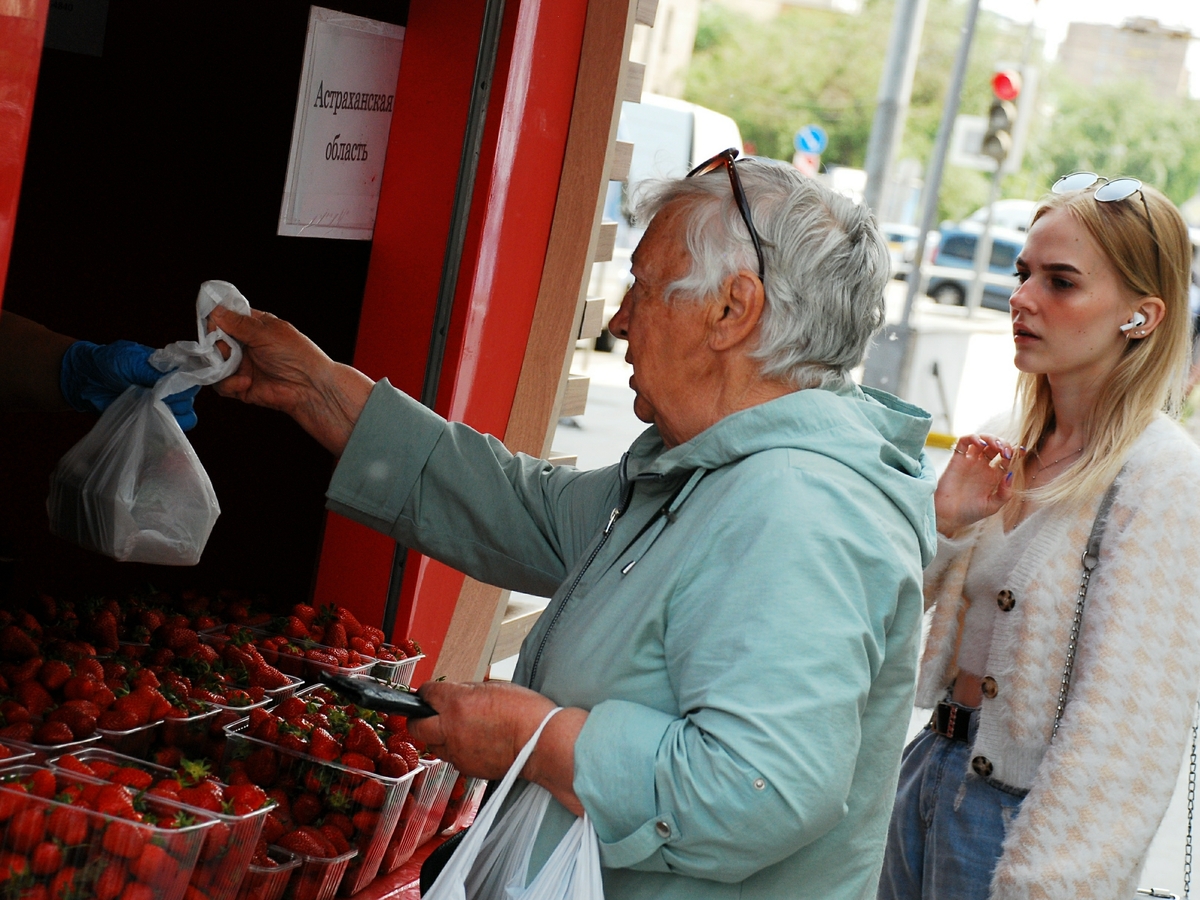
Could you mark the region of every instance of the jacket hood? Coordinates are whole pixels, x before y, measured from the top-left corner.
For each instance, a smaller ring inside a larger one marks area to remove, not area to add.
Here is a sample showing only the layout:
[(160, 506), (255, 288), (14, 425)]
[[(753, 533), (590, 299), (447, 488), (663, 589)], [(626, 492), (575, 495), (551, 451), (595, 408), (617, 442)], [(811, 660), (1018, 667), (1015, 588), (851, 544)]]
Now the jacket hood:
[(702, 470), (714, 470), (761, 451), (783, 447), (822, 454), (847, 466), (881, 490), (906, 516), (920, 540), (923, 566), (930, 562), (936, 549), (936, 524), (931, 499), (937, 478), (922, 449), (932, 421), (929, 413), (886, 392), (851, 385), (841, 389), (804, 389), (727, 416), (688, 442), (666, 450), (656, 427), (650, 426), (632, 445), (625, 461), (625, 475), (631, 479), (666, 478)]

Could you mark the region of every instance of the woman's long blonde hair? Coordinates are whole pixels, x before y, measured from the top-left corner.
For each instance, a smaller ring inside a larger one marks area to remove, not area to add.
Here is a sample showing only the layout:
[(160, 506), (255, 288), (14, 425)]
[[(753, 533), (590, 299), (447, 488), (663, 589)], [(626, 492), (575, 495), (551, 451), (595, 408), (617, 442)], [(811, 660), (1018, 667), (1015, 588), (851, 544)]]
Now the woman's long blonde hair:
[(1115, 478), (1135, 442), (1160, 409), (1177, 418), (1181, 406), (1190, 355), (1191, 324), (1187, 306), (1192, 251), (1186, 224), (1176, 207), (1154, 187), (1142, 186), (1145, 206), (1136, 192), (1122, 201), (1095, 201), (1094, 186), (1085, 190), (1049, 195), (1038, 204), (1033, 223), (1052, 210), (1064, 209), (1088, 230), (1131, 290), (1142, 297), (1160, 296), (1166, 307), (1163, 321), (1145, 339), (1130, 338), (1119, 362), (1110, 373), (1084, 423), (1087, 444), (1081, 457), (1044, 488), (1028, 489), (1026, 462), (1055, 427), (1055, 413), (1047, 375), (1020, 373), (1015, 404), (1016, 440), (1031, 453), (1018, 457), (1013, 468), (1015, 489), (1037, 503), (1083, 503), (1100, 495)]

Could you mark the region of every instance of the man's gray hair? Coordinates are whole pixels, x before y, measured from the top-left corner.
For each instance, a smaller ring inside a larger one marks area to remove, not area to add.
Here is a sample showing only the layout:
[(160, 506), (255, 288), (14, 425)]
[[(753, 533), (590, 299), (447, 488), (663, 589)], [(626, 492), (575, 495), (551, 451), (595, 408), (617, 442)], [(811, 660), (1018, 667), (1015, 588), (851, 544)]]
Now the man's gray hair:
[[(759, 343), (752, 355), (762, 362), (762, 377), (789, 381), (799, 387), (836, 386), (849, 381), (849, 371), (862, 362), (868, 343), (884, 322), (884, 291), (891, 272), (887, 245), (870, 211), (783, 163), (746, 157), (736, 164), (762, 245), (765, 267), (765, 306)], [(669, 286), (664, 296), (698, 300), (717, 293), (726, 280), (742, 268), (758, 272), (758, 260), (747, 229), (735, 203), (728, 174), (723, 168), (696, 178), (643, 181), (636, 194), (635, 218), (645, 224), (665, 206), (679, 200), (691, 205), (684, 238), (692, 259), (692, 270)]]

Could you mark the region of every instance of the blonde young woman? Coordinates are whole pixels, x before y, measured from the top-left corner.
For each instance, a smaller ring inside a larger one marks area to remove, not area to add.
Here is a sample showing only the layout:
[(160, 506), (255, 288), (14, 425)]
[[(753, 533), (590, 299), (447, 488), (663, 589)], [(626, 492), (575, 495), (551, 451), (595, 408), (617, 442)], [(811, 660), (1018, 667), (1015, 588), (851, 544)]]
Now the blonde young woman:
[[(938, 708), (931, 723), (906, 749), (878, 897), (965, 900), (976, 898), (1131, 898), (1144, 856), (1168, 804), (1187, 742), (1200, 674), (1200, 452), (1172, 418), (1181, 401), (1189, 353), (1188, 277), (1191, 253), (1185, 222), (1161, 193), (1136, 181), (1081, 173), (1063, 177), (1037, 210), (1017, 267), (1020, 284), (1010, 299), (1016, 363), (1020, 373), (1013, 428), (1007, 436), (973, 435), (960, 439), (935, 495), (940, 548), (925, 577), (925, 603), (934, 609), (919, 676), (917, 706)], [(1081, 558), (1103, 497), (1115, 479), (1116, 491), (1089, 586), (1068, 700), (1055, 733), (1056, 712), (1083, 569)]]

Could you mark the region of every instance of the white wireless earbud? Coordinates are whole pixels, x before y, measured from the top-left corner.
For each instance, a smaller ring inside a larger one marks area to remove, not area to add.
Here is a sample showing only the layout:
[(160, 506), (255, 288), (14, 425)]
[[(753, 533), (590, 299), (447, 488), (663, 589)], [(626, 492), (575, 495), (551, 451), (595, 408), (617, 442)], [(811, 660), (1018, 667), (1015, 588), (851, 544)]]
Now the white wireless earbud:
[(1144, 325), (1147, 321), (1146, 316), (1139, 311), (1134, 313), (1130, 321), (1123, 325), (1119, 326), (1119, 330), (1124, 333)]

